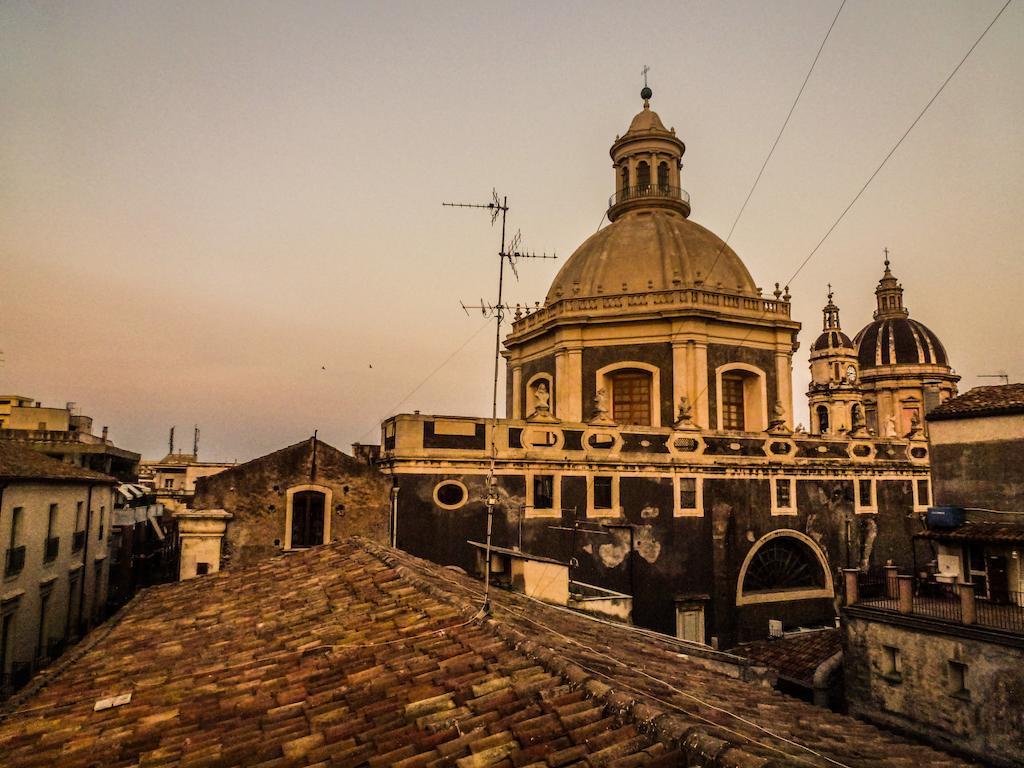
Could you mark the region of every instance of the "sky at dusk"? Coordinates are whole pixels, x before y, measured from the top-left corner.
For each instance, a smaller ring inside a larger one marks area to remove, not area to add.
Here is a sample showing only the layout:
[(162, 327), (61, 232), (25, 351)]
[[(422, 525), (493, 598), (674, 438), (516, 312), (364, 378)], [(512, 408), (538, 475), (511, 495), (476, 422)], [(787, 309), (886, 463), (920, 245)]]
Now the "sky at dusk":
[[(488, 202), (493, 187), (510, 199), (509, 223), (530, 250), (556, 252), (561, 260), (524, 263), (505, 293), (511, 303), (541, 301), (563, 260), (599, 226), (614, 184), (607, 148), (640, 108), (641, 68), (649, 64), (653, 107), (687, 144), (682, 180), (692, 199), (692, 219), (725, 237), (789, 109), (840, 2), (523, 3), (187, 2), (4, 2), (0, 10), (0, 390), (60, 406), (72, 400), (121, 446), (158, 459), (172, 424), (187, 443), (194, 423), (202, 429), (201, 459), (245, 460), (300, 440), (314, 432), (345, 451), (353, 441), (378, 442), (380, 419), (396, 412), (489, 415), (494, 325), (459, 306), (495, 298), (499, 233), (484, 212), (442, 208), (442, 201)], [(1012, 3), (885, 167), (791, 286), (794, 317), (803, 323), (794, 377), (796, 420), (806, 422), (807, 348), (818, 333), (829, 280), (850, 336), (870, 320), (886, 246), (912, 316), (939, 334), (966, 391), (996, 371), (1024, 380), (1024, 258), (1024, 3)], [(907, 2), (848, 0), (770, 164), (729, 242), (767, 294), (793, 273), (997, 12), (1003, 1)]]

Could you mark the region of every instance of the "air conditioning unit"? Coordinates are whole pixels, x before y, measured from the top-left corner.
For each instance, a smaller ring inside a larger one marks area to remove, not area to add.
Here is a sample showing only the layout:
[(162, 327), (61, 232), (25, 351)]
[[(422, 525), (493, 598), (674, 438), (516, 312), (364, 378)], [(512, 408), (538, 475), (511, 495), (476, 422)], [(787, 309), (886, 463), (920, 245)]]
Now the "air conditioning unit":
[(782, 620), (770, 619), (768, 623), (769, 625), (769, 637), (774, 638), (780, 638), (784, 636)]

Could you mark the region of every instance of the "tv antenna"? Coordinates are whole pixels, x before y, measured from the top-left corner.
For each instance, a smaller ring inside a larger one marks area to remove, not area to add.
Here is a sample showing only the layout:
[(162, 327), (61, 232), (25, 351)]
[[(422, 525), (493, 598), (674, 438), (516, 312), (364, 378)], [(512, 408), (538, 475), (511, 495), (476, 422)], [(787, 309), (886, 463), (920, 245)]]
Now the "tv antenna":
[(479, 309), (485, 316), (492, 315), (496, 322), (492, 393), (492, 412), (490, 460), (487, 482), (487, 525), (485, 549), (486, 562), (485, 571), (485, 589), (482, 610), (485, 614), (490, 612), (489, 594), (491, 563), (491, 544), (493, 524), (493, 512), (498, 500), (495, 478), (497, 448), (496, 444), (498, 387), (501, 339), (501, 328), (505, 314), (509, 309), (503, 302), (504, 267), (507, 260), (514, 275), (518, 278), (516, 263), (521, 259), (556, 259), (556, 255), (538, 254), (519, 251), (521, 236), (519, 231), (506, 243), (507, 196), (499, 196), (496, 189), (492, 189), (492, 201), (482, 204), (443, 202), (443, 207), (484, 209), (490, 212), (492, 225), (501, 217), (501, 244), (499, 252), (499, 269), (497, 293), (497, 301), (493, 304), (487, 304), (482, 299), (479, 306), (468, 306), (461, 302), (462, 310)]
[(992, 374), (980, 374), (976, 377), (981, 378), (996, 378), (1001, 379), (1003, 385), (1009, 385), (1009, 375), (1004, 371)]

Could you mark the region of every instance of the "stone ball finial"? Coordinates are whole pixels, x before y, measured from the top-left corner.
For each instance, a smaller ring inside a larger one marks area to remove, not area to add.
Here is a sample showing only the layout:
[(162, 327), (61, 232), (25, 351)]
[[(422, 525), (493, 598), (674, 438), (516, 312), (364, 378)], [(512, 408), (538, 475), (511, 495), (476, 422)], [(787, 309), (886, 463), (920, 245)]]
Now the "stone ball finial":
[(645, 100), (649, 100), (653, 95), (653, 91), (649, 87), (645, 86), (641, 91), (641, 98)]

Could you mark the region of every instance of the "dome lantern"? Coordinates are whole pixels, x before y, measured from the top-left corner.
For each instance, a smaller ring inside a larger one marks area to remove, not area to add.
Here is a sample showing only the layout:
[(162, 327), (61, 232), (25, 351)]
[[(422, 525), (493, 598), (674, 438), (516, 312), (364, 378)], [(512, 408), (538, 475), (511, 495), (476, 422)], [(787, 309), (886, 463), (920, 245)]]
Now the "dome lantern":
[(688, 217), (690, 212), (689, 196), (680, 185), (681, 158), (685, 151), (685, 144), (676, 136), (674, 128), (666, 129), (658, 114), (650, 109), (651, 89), (645, 85), (641, 92), (644, 107), (633, 119), (627, 132), (616, 139), (610, 150), (615, 176), (615, 192), (609, 200), (608, 219), (612, 222), (625, 213), (638, 210), (667, 209)]

